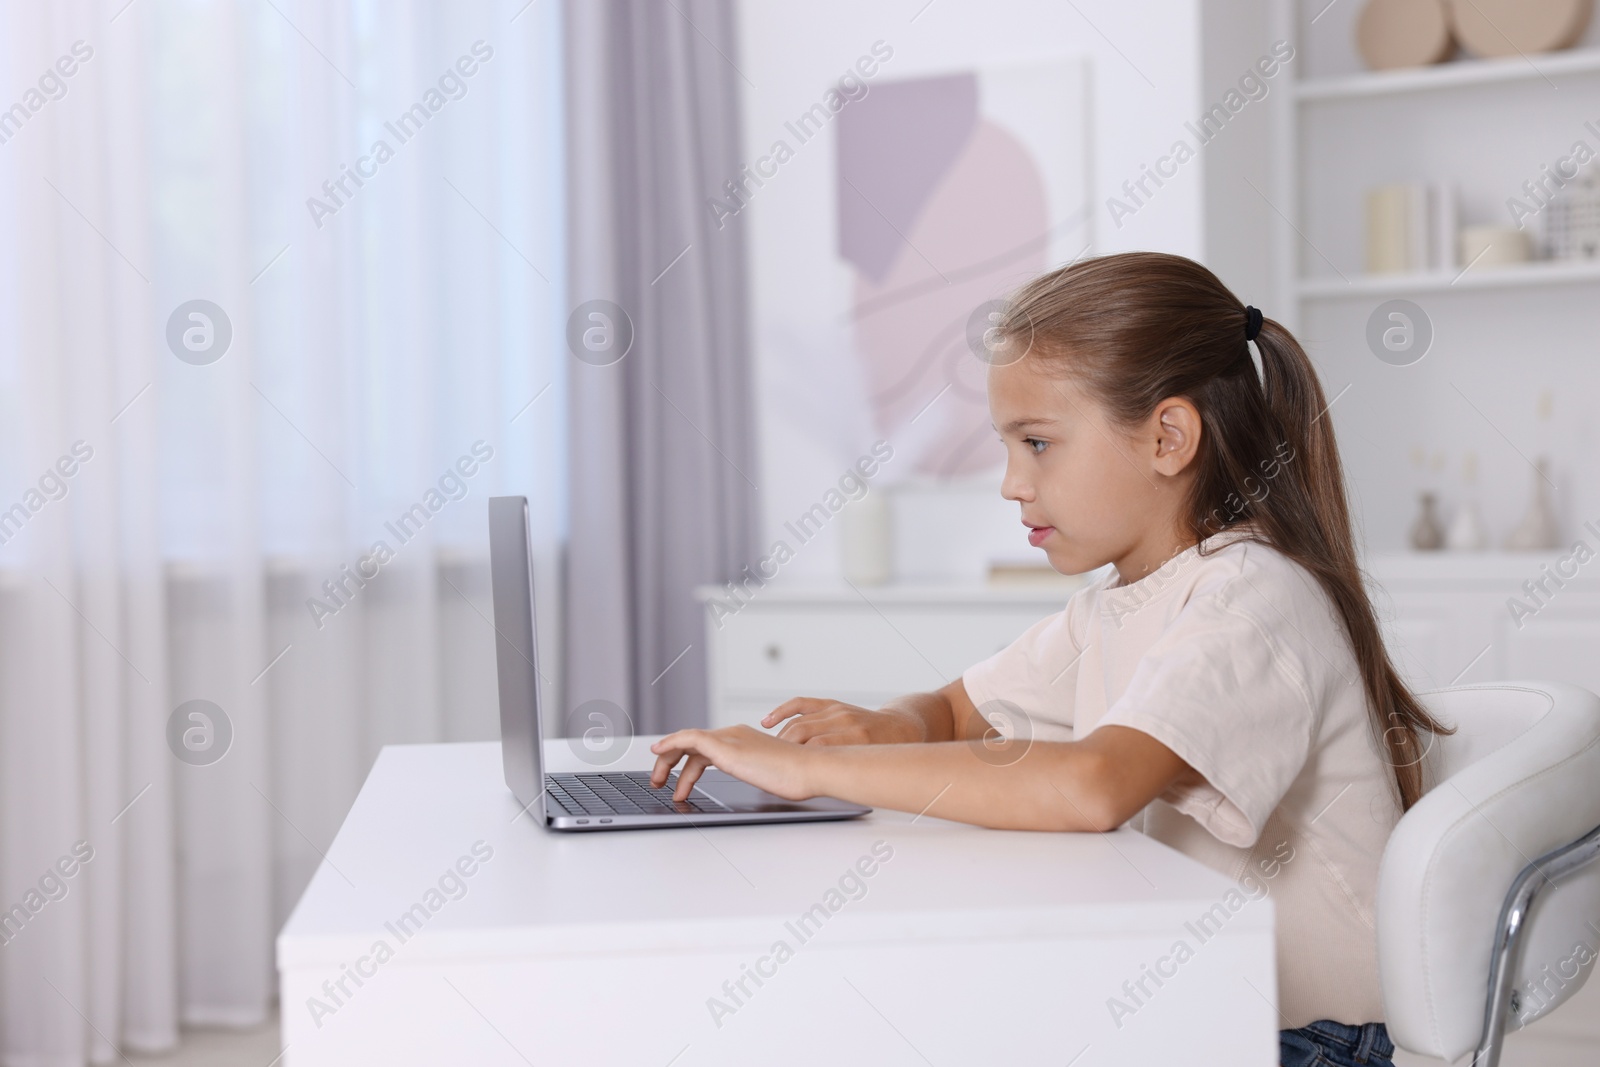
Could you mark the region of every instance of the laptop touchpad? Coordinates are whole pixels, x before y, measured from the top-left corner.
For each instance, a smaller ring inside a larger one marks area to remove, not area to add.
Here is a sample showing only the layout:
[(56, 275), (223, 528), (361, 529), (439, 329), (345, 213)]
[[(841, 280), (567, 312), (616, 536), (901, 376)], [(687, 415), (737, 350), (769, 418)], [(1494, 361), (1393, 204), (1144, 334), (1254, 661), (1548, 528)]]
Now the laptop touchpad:
[(807, 801), (790, 801), (749, 784), (715, 768), (708, 768), (695, 785), (730, 807), (740, 811), (791, 811), (852, 809), (856, 806), (829, 798), (817, 798)]

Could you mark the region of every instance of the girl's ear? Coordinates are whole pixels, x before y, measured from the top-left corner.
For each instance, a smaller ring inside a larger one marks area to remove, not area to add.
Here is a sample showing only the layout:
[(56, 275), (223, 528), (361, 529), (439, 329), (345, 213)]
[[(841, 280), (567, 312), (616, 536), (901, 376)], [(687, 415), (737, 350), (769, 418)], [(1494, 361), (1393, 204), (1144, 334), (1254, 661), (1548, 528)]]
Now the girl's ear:
[(1152, 463), (1158, 474), (1175, 477), (1190, 466), (1198, 452), (1202, 426), (1199, 411), (1188, 399), (1176, 397), (1160, 401), (1151, 417), (1155, 439), (1155, 453)]

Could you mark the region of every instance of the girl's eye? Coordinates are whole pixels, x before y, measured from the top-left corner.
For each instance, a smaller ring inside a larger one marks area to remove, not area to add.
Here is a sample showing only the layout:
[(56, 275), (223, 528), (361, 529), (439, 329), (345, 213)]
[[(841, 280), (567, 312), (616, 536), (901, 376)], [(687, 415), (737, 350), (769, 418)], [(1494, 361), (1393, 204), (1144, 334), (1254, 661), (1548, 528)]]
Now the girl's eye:
[(1033, 452), (1036, 455), (1040, 454), (1047, 447), (1047, 443), (1039, 439), (1030, 437), (1024, 439), (1024, 444), (1028, 446)]

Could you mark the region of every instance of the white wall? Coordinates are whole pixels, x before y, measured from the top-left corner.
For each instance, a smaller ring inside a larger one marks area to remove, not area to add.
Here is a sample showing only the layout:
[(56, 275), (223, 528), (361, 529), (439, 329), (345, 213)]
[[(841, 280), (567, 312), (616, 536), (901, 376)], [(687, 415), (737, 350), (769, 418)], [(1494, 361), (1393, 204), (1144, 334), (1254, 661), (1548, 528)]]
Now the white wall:
[[(803, 4), (742, 0), (739, 67), (745, 80), (743, 121), (747, 155), (757, 155), (878, 39), (895, 49), (874, 82), (991, 65), (1087, 55), (1091, 63), (1095, 252), (1148, 248), (1204, 257), (1204, 173), (1191, 163), (1119, 229), (1110, 225), (1104, 197), (1166, 151), (1200, 107), (1199, 0), (1077, 0), (1076, 7), (1053, 0), (918, 0), (826, 0)], [(784, 522), (811, 507), (876, 437), (863, 399), (846, 323), (830, 316), (845, 303), (851, 275), (836, 253), (833, 133), (812, 140), (753, 196), (748, 208), (758, 412), (762, 452), (759, 481), (769, 541), (781, 535)], [(919, 490), (917, 511), (942, 527), (932, 535), (900, 523), (901, 578), (975, 578), (990, 550), (1026, 551), (1015, 508), (998, 497), (998, 477), (934, 504)], [(782, 569), (779, 582), (827, 581), (838, 575), (837, 519)]]
[[(1202, 260), (1246, 303), (1261, 307), (1266, 317), (1291, 321), (1289, 298), (1273, 241), (1278, 210), (1289, 210), (1281, 191), (1273, 188), (1274, 137), (1279, 135), (1280, 109), (1289, 99), (1291, 81), (1304, 73), (1305, 55), (1297, 54), (1264, 83), (1266, 96), (1250, 102), (1216, 139), (1207, 144), (1202, 157), (1205, 225)], [(1200, 48), (1202, 111), (1220, 102), (1261, 59), (1271, 54), (1274, 43), (1290, 38), (1287, 26), (1276, 26), (1268, 0), (1202, 0)]]

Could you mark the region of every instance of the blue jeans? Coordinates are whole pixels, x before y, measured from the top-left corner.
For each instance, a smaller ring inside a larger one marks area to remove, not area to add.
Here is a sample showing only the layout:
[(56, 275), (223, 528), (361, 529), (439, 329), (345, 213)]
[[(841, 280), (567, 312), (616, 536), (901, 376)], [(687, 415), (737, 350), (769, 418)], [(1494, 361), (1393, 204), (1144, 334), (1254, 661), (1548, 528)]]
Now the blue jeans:
[(1319, 1020), (1299, 1029), (1280, 1031), (1280, 1059), (1282, 1067), (1392, 1067), (1393, 1045), (1382, 1023), (1370, 1023), (1354, 1027), (1328, 1020)]

